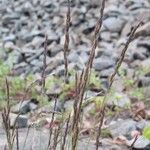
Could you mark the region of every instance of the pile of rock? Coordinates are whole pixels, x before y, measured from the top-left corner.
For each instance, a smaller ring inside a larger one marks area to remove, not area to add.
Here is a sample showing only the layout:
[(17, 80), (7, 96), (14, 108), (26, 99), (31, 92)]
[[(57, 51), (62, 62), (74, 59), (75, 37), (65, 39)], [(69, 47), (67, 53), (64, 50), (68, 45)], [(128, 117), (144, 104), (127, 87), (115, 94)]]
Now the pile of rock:
[[(43, 46), (46, 33), (48, 36), (48, 44), (47, 65), (46, 73), (48, 74), (52, 73), (60, 75), (63, 75), (64, 71), (63, 48), (64, 41), (65, 19), (67, 8), (67, 3), (63, 0), (46, 0), (42, 1), (38, 0), (31, 0), (27, 1), (23, 0), (18, 1), (14, 0), (9, 1), (7, 0), (1, 2), (0, 13), (1, 22), (0, 23), (0, 30), (1, 48), (0, 58), (4, 59), (6, 63), (11, 64), (13, 63), (14, 74), (16, 75), (32, 73), (41, 73), (43, 66), (43, 53), (44, 49)], [(121, 0), (108, 0), (106, 3), (103, 26), (102, 27), (98, 47), (96, 51), (96, 57), (93, 66), (94, 69), (99, 72), (101, 77), (105, 76), (106, 77), (111, 73), (121, 50), (133, 25), (137, 24), (141, 19), (145, 23), (137, 32), (136, 36), (137, 38), (130, 47), (127, 56), (128, 62), (132, 62), (132, 68), (140, 64), (149, 66), (150, 47), (149, 36), (150, 23), (149, 21), (150, 5), (148, 0), (142, 1), (132, 0), (128, 2)], [(92, 35), (95, 24), (99, 16), (99, 1), (97, 0), (91, 1), (89, 0), (71, 1), (71, 16), (70, 39), (70, 53), (68, 57), (69, 61), (69, 69), (82, 69), (87, 61), (92, 39)]]

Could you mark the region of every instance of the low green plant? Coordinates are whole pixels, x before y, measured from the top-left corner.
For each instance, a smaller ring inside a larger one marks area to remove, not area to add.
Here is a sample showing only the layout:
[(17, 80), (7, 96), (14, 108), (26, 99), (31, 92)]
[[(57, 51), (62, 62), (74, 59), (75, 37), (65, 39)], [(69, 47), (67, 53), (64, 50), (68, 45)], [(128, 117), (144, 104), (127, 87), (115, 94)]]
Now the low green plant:
[(99, 78), (97, 75), (97, 73), (93, 70), (91, 70), (89, 81), (89, 85), (92, 85), (97, 88), (100, 88), (101, 86)]
[(126, 76), (125, 70), (121, 69), (119, 69), (119, 73), (122, 80), (123, 81), (123, 85), (127, 88), (129, 88), (133, 87), (134, 83), (134, 80), (133, 79)]
[(110, 130), (106, 128), (107, 129), (102, 129), (101, 132), (101, 137), (104, 138), (108, 138), (112, 137), (111, 134)]
[(7, 65), (0, 62), (0, 78), (3, 78), (7, 76), (10, 72), (10, 67)]
[(142, 88), (137, 88), (139, 87), (131, 89), (130, 94), (131, 96), (136, 98), (140, 100), (144, 99), (144, 92)]
[(143, 76), (148, 73), (150, 72), (150, 67), (140, 67), (136, 69), (136, 75), (139, 76)]
[(148, 125), (144, 128), (143, 133), (144, 138), (148, 139), (149, 141), (150, 139), (150, 124)]

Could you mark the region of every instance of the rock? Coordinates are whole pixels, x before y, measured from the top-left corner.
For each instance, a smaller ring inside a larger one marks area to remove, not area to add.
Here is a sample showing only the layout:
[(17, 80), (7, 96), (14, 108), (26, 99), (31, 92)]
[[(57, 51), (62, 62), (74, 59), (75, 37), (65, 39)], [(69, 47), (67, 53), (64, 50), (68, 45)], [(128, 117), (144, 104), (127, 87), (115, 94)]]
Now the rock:
[(100, 84), (101, 84), (103, 89), (105, 90), (108, 89), (109, 85), (108, 79), (106, 78), (100, 78), (100, 82), (101, 80)]
[[(14, 127), (15, 124), (18, 128), (23, 128), (27, 127), (28, 120), (27, 116), (23, 115), (19, 115), (19, 116), (16, 114), (10, 113), (10, 126), (13, 127)], [(16, 121), (16, 125), (15, 123)]]
[(68, 61), (70, 62), (74, 62), (75, 63), (79, 61), (79, 55), (74, 51), (72, 52), (68, 55)]
[(50, 87), (51, 88), (47, 90), (46, 93), (49, 97), (58, 97), (62, 91), (62, 89), (59, 85), (55, 84), (54, 85)]
[(43, 62), (38, 60), (39, 59), (33, 59), (30, 64), (35, 66), (39, 68), (42, 68), (43, 66)]
[(149, 38), (145, 39), (146, 38), (143, 39), (142, 37), (141, 42), (140, 40), (138, 44), (137, 42), (137, 46), (142, 48), (142, 54), (143, 54), (148, 57), (150, 56), (150, 39)]
[(128, 36), (131, 30), (132, 25), (129, 21), (128, 23), (126, 23), (122, 30), (122, 33), (121, 34), (123, 37)]
[(8, 36), (4, 38), (4, 42), (9, 42), (7, 41), (15, 42), (16, 38), (16, 36), (12, 34), (8, 35)]
[(35, 36), (37, 37), (34, 37), (31, 43), (32, 43), (32, 44), (35, 48), (39, 48), (44, 42), (44, 38), (39, 36)]
[(122, 93), (117, 93), (117, 92), (113, 94), (112, 97), (111, 96), (108, 100), (108, 104), (111, 105), (115, 105), (122, 108), (127, 107), (131, 106), (130, 105), (130, 100), (128, 96), (126, 94)]
[(29, 42), (36, 36), (40, 36), (44, 37), (44, 33), (43, 35), (42, 31), (37, 30), (33, 30), (30, 32), (29, 32), (26, 30), (22, 30), (19, 36), (21, 39), (27, 41), (25, 42)]
[(111, 37), (111, 36), (110, 32), (106, 31), (102, 32), (100, 35), (101, 39), (108, 42), (112, 40)]
[(141, 77), (138, 82), (138, 87), (141, 87), (150, 86), (150, 77)]
[(58, 77), (64, 76), (65, 72), (65, 68), (64, 65), (60, 65), (62, 66), (59, 66), (55, 69), (54, 69), (52, 73), (53, 73), (58, 76), (60, 76)]
[(147, 59), (146, 59), (141, 62), (141, 66), (144, 68), (150, 68), (150, 58), (149, 58)]
[(16, 113), (25, 114), (36, 109), (37, 109), (38, 105), (37, 106), (38, 102), (35, 100), (37, 99), (30, 99), (32, 100), (27, 100), (19, 103), (19, 104), (16, 105), (11, 108), (11, 112)]
[(94, 30), (95, 26), (95, 21), (96, 23), (95, 19), (91, 21), (87, 24), (84, 24), (83, 28), (83, 32), (82, 30), (83, 34), (87, 34), (85, 35), (89, 34)]
[(33, 9), (33, 7), (31, 3), (29, 2), (25, 2), (23, 6), (23, 12), (27, 13), (28, 12), (32, 11)]
[(148, 22), (146, 23), (137, 29), (136, 34), (135, 32), (135, 37), (144, 36), (146, 36), (150, 35), (150, 22)]
[(56, 44), (56, 42), (54, 42), (48, 46), (48, 56), (53, 57), (60, 52), (63, 51), (63, 47), (60, 45)]
[(2, 50), (4, 49), (0, 47), (0, 59), (2, 60), (6, 60), (7, 58), (7, 52), (6, 54), (5, 50)]
[(64, 109), (67, 113), (67, 111), (72, 111), (73, 109), (74, 101), (72, 100), (67, 100), (69, 101), (65, 101), (64, 105)]
[(146, 58), (147, 57), (143, 54), (138, 52), (135, 52), (133, 55), (133, 60), (138, 60), (136, 59), (141, 60), (145, 60)]
[(141, 132), (144, 128), (144, 127), (148, 125), (149, 123), (150, 125), (150, 121), (144, 120), (142, 120), (138, 122), (137, 123), (136, 127), (138, 131), (140, 130)]
[[(139, 136), (135, 143), (134, 142), (133, 148), (136, 150), (149, 150), (150, 148), (150, 141), (146, 139), (142, 136)], [(132, 143), (133, 143), (134, 139), (126, 143), (129, 145), (130, 147)]]
[(42, 113), (42, 112), (46, 113), (50, 113), (54, 111), (61, 112), (64, 110), (64, 102), (62, 100), (58, 99), (57, 100), (55, 111), (54, 109), (55, 101), (54, 100), (49, 102), (50, 103), (38, 109), (38, 113)]
[(54, 41), (58, 42), (59, 38), (59, 37), (55, 32), (51, 31), (50, 33), (50, 31), (46, 34), (48, 34), (48, 43), (52, 43)]
[(96, 71), (100, 71), (104, 69), (107, 69), (111, 67), (114, 67), (115, 63), (116, 62), (112, 59), (106, 57), (103, 57), (95, 59), (93, 63), (93, 67)]
[(83, 65), (87, 62), (88, 58), (88, 54), (87, 53), (83, 51), (83, 52), (80, 53), (79, 58), (80, 61)]
[(105, 69), (100, 72), (99, 75), (101, 78), (107, 78), (114, 72), (114, 68), (107, 68), (109, 69)]
[(110, 17), (110, 18), (105, 19), (103, 22), (104, 27), (108, 30), (112, 32), (120, 32), (122, 30), (123, 26), (125, 23), (125, 21), (119, 18), (114, 17)]
[(14, 49), (14, 43), (9, 41), (10, 42), (6, 42), (4, 45), (4, 48), (8, 51), (10, 51)]
[(115, 123), (109, 126), (108, 129), (110, 130), (111, 134), (114, 138), (120, 136), (120, 135), (123, 136), (121, 135), (126, 136), (128, 136), (131, 132), (132, 131), (136, 130), (136, 122), (130, 119), (126, 119), (128, 120), (122, 120), (118, 121)]

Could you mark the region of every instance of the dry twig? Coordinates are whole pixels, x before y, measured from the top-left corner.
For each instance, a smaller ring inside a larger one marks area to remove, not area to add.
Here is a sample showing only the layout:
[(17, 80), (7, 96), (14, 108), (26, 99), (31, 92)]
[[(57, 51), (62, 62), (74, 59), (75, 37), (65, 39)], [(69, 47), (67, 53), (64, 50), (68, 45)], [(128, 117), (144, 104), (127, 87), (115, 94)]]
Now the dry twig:
[(101, 130), (105, 114), (105, 105), (107, 98), (108, 95), (111, 89), (115, 76), (117, 73), (123, 61), (127, 50), (129, 45), (132, 41), (134, 38), (135, 33), (138, 28), (142, 23), (141, 21), (136, 27), (134, 27), (130, 34), (128, 39), (125, 45), (125, 46), (122, 51), (118, 61), (116, 65), (115, 69), (113, 73), (110, 77), (108, 90), (107, 90), (105, 95), (104, 98), (103, 102), (102, 107), (99, 113), (100, 122), (99, 123), (97, 135), (96, 140), (96, 150), (98, 150), (99, 143), (99, 139), (101, 134)]
[(66, 1), (68, 2), (68, 7), (66, 17), (66, 21), (65, 36), (64, 51), (64, 57), (65, 71), (65, 80), (67, 80), (68, 74), (68, 61), (67, 57), (69, 50), (69, 34), (70, 20), (70, 0)]
[(95, 55), (95, 51), (97, 46), (99, 36), (99, 32), (101, 28), (103, 20), (103, 13), (105, 5), (105, 0), (103, 0), (101, 6), (100, 13), (100, 17), (96, 24), (94, 31), (94, 35), (92, 44), (92, 48), (91, 49), (89, 58), (85, 68), (82, 72), (81, 76), (80, 74), (79, 84), (77, 86), (77, 91), (76, 89), (77, 95), (77, 102), (75, 103), (78, 103), (74, 105), (74, 106), (78, 105), (77, 106), (74, 111), (73, 129), (72, 145), (72, 149), (75, 150), (77, 145), (77, 141), (79, 132), (79, 128), (78, 125), (81, 111), (82, 101), (83, 103), (83, 98), (88, 81), (92, 66)]

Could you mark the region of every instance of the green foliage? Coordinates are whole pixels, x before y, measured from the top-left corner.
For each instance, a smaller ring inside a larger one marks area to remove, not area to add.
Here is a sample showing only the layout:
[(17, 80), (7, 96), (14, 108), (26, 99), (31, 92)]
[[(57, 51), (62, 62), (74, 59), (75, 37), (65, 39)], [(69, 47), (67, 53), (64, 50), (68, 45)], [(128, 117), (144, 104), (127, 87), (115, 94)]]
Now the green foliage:
[(94, 98), (93, 99), (94, 103), (95, 102), (96, 109), (100, 109), (101, 108), (103, 104), (104, 98), (103, 96), (98, 96)]
[(0, 84), (1, 82), (0, 91), (0, 107), (4, 106), (5, 104), (6, 97), (5, 88), (5, 80), (6, 76), (10, 73), (10, 67), (7, 65), (1, 62), (0, 63)]
[(102, 129), (101, 132), (101, 137), (104, 138), (110, 138), (111, 137), (111, 133), (109, 129), (105, 128), (107, 129)]
[(121, 69), (119, 69), (119, 73), (123, 82), (124, 86), (127, 88), (131, 88), (133, 85), (134, 84), (134, 80), (130, 78), (129, 78), (125, 75), (125, 71)]
[(18, 77), (13, 77), (10, 82), (11, 89), (11, 93), (14, 95), (19, 91), (24, 91), (25, 86), (25, 82), (24, 79), (21, 79), (20, 76), (16, 76)]
[(150, 67), (141, 67), (136, 70), (136, 75), (139, 76), (143, 76), (148, 73), (150, 72)]
[(45, 95), (40, 94), (42, 95), (40, 95), (36, 94), (36, 97), (39, 102), (39, 105), (42, 106), (49, 104), (48, 99), (49, 98)]
[(130, 94), (131, 96), (141, 100), (142, 99), (144, 99), (144, 92), (142, 88), (133, 88), (130, 92)]
[(150, 125), (149, 125), (145, 127), (143, 131), (143, 134), (144, 138), (148, 139), (149, 141), (150, 139)]
[(9, 66), (4, 64), (0, 64), (0, 78), (6, 77), (6, 76), (9, 72), (10, 70)]
[(89, 84), (89, 85), (93, 85), (97, 88), (100, 88), (101, 87), (100, 80), (95, 71), (93, 70), (92, 70), (90, 75)]
[(45, 81), (45, 88), (48, 89), (55, 85), (55, 84), (60, 85), (62, 84), (62, 80), (54, 76), (50, 76), (46, 78)]

